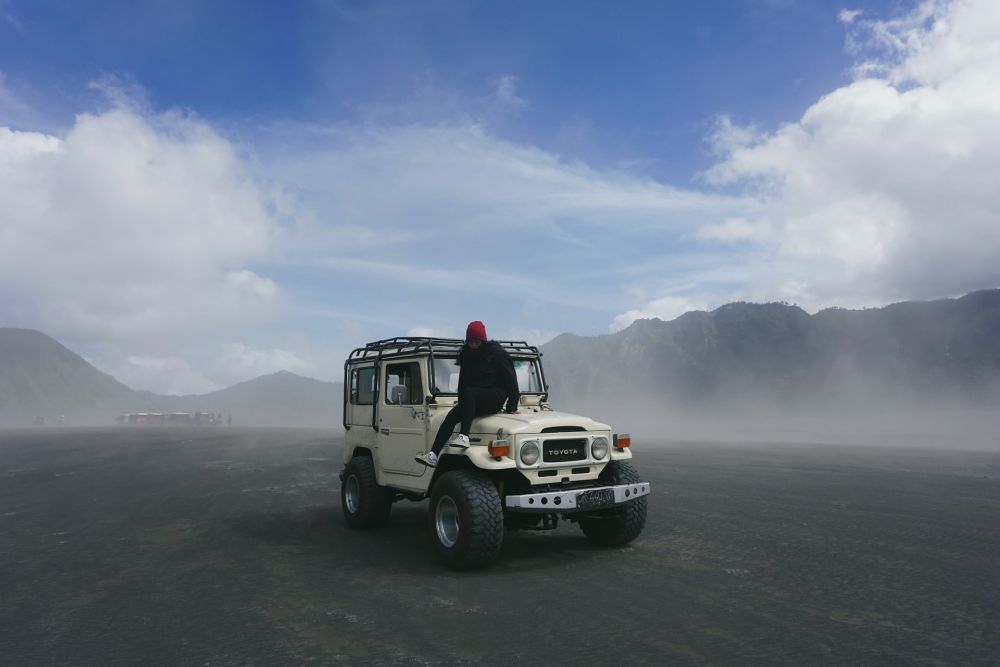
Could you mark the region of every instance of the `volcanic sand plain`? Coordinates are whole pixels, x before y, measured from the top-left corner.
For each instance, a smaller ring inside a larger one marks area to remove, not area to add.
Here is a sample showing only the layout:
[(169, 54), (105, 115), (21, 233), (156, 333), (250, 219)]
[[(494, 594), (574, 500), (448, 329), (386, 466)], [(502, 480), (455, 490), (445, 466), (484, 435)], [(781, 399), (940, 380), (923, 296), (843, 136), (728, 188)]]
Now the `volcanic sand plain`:
[(439, 664), (998, 664), (1000, 655), (1000, 453), (843, 446), (636, 442), (635, 465), (652, 486), (645, 532), (631, 546), (609, 550), (592, 546), (575, 525), (564, 522), (554, 531), (508, 533), (498, 562), (484, 570), (452, 573), (434, 560), (427, 530), (427, 503), (398, 502), (388, 526), (378, 531), (352, 532), (341, 518), (338, 472), (342, 469), (343, 434), (338, 431), (221, 428), (46, 430), (0, 432), (0, 664), (258, 665), (318, 663)]

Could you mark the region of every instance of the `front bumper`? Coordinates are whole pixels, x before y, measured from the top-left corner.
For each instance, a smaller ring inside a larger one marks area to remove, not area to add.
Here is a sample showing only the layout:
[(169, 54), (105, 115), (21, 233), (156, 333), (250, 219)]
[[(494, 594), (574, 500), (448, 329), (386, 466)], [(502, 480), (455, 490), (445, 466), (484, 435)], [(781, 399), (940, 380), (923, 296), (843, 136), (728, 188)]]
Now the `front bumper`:
[(516, 495), (510, 495), (505, 498), (505, 506), (509, 511), (519, 512), (568, 513), (593, 511), (615, 507), (632, 502), (649, 494), (650, 485), (645, 481), (640, 483), (598, 487)]

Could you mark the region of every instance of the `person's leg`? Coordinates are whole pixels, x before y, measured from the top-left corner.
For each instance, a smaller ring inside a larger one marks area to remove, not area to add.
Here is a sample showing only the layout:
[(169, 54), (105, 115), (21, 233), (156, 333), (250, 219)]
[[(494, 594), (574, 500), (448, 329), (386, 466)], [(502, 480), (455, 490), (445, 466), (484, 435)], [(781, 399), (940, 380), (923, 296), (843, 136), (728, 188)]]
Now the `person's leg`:
[(465, 436), (465, 443), (457, 446), (468, 447), (468, 436), (471, 429), (471, 423), (474, 417), (498, 412), (502, 409), (505, 398), (502, 388), (476, 388), (474, 389), (465, 389), (459, 398), (458, 404), (448, 412), (439, 429), (430, 453), (416, 455), (415, 459), (425, 465), (436, 467), (439, 455), (457, 423), (462, 422), (460, 434)]
[(454, 430), (455, 427), (459, 422), (461, 418), (461, 402), (450, 410), (446, 415), (440, 427), (434, 441), (431, 451), (437, 456), (443, 448), (445, 443)]
[(481, 390), (474, 388), (465, 388), (460, 396), (457, 408), (460, 410), (460, 419), (461, 423), (459, 433), (468, 437), (471, 427), (472, 420), (476, 415), (476, 407), (478, 395)]
[(474, 417), (499, 412), (502, 407), (504, 398), (503, 390), (498, 388), (469, 388), (464, 391), (459, 403), (461, 410), (461, 423), (460, 434), (468, 436), (471, 429), (471, 424)]

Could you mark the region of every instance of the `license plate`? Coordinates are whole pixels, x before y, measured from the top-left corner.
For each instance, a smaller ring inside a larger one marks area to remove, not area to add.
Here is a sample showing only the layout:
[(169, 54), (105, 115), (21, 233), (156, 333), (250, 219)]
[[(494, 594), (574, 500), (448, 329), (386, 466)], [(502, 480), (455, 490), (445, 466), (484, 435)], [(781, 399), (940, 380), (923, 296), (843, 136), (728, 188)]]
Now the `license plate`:
[(614, 495), (612, 489), (597, 489), (595, 490), (583, 491), (578, 493), (576, 501), (577, 508), (582, 509), (592, 509), (614, 504)]

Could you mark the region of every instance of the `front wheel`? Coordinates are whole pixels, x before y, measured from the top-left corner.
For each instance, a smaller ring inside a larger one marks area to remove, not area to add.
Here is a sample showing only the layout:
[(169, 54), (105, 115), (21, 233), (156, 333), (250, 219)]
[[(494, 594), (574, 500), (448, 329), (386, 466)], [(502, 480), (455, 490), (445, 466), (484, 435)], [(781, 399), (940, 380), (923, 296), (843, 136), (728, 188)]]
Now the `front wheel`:
[(498, 492), (491, 480), (480, 472), (469, 470), (456, 470), (444, 474), (436, 483), (431, 495), (429, 511), (429, 528), (436, 553), (445, 564), (456, 569), (467, 569), (484, 566), (496, 558), (502, 544), (504, 534), (503, 513)]
[(342, 508), (346, 521), (351, 528), (360, 529), (379, 528), (387, 522), (391, 509), (391, 497), (386, 489), (378, 485), (372, 458), (364, 456), (356, 456), (346, 465), (341, 491)]
[[(644, 528), (647, 511), (647, 496), (642, 496), (621, 507), (602, 511), (598, 517), (581, 519), (580, 524), (585, 535), (595, 544), (608, 547), (622, 546), (637, 538)], [(600, 481), (609, 485), (637, 484), (641, 482), (640, 474), (626, 461), (611, 461), (606, 467), (599, 477)]]

